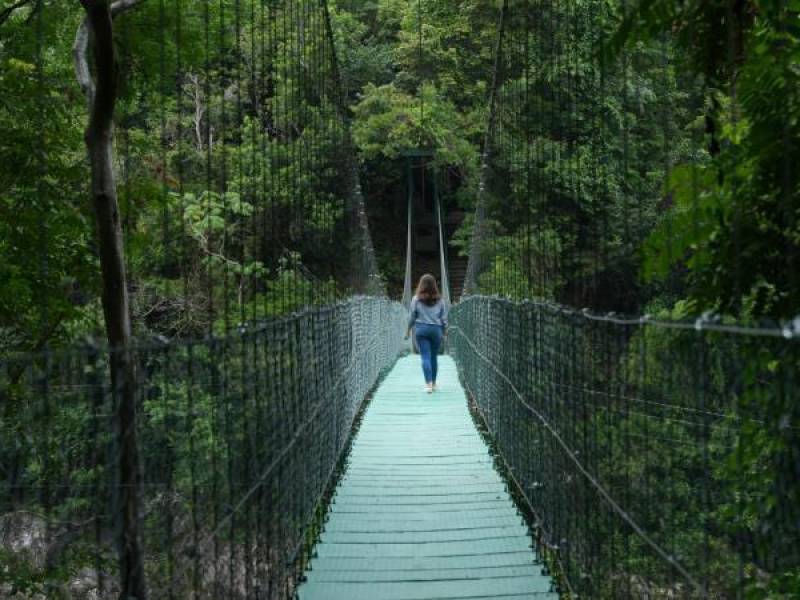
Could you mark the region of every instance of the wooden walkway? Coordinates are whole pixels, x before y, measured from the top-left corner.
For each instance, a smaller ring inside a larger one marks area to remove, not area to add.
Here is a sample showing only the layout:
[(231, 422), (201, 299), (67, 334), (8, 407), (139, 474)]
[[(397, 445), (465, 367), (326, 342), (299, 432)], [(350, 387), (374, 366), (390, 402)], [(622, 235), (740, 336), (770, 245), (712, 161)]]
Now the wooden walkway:
[(551, 580), (541, 574), (541, 566), (535, 565), (530, 536), (493, 464), (489, 451), (475, 427), (453, 363), (449, 357), (440, 358), (440, 391), (430, 396), (424, 392), (418, 356), (402, 357), (379, 389), (367, 411), (352, 450), (348, 468), (335, 496), (328, 522), (305, 582), (298, 590), (299, 600), (424, 600), (558, 598), (551, 590)]

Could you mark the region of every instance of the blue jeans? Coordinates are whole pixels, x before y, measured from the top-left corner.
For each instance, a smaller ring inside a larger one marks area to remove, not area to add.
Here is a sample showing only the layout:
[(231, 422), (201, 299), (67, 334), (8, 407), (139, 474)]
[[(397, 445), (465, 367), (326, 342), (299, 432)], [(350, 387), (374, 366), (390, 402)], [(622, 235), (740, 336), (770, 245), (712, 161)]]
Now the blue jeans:
[(422, 359), (422, 366), (426, 383), (436, 383), (438, 368), (438, 355), (442, 340), (443, 334), (443, 328), (440, 326), (427, 324), (417, 323), (415, 329), (417, 345), (419, 349)]

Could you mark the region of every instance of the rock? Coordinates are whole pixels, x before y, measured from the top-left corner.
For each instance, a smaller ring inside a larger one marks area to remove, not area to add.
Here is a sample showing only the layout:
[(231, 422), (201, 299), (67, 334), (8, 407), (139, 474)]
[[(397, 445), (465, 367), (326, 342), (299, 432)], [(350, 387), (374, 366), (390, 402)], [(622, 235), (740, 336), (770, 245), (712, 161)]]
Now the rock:
[(33, 567), (40, 569), (44, 568), (49, 546), (47, 522), (41, 517), (33, 513), (24, 511), (18, 511), (3, 515), (0, 519), (0, 545), (6, 550), (30, 562)]
[[(34, 513), (23, 511), (17, 511), (0, 516), (0, 547), (19, 564), (23, 564), (40, 581), (52, 567), (48, 562), (48, 557), (56, 562), (76, 530), (62, 526), (57, 530), (42, 517)], [(106, 574), (102, 577), (98, 577), (98, 570), (89, 566), (80, 568), (72, 574), (59, 581), (48, 581), (49, 592), (45, 594), (14, 591), (12, 584), (0, 583), (0, 600), (10, 599), (17, 600), (46, 600), (56, 594), (56, 597), (74, 600), (116, 600), (119, 593), (119, 587), (115, 578)], [(4, 580), (1, 572), (0, 581)]]
[(103, 590), (99, 588), (101, 579), (96, 569), (87, 567), (82, 569), (75, 575), (71, 577), (67, 587), (69, 593), (69, 597), (75, 600), (109, 600), (118, 596), (119, 590), (115, 580), (108, 576), (108, 574), (104, 574), (102, 578)]

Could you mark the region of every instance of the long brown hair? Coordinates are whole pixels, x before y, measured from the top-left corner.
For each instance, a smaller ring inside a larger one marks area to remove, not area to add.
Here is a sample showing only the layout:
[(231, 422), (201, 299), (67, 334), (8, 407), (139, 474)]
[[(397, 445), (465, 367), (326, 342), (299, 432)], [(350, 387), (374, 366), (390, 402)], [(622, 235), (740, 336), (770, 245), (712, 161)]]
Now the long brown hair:
[(432, 306), (436, 304), (441, 298), (441, 297), (435, 277), (430, 274), (425, 274), (420, 278), (416, 293), (417, 299), (427, 305)]

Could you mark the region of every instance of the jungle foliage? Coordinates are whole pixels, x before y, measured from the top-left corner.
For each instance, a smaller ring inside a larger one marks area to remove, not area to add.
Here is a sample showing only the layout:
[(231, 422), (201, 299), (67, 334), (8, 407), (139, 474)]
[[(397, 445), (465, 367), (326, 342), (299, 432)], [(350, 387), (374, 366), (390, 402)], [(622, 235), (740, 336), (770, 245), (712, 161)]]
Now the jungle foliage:
[[(313, 85), (313, 71), (295, 68), (297, 51), (313, 69), (329, 63), (330, 49), (316, 44), (320, 36), (291, 36), (274, 24), (298, 18), (257, 0), (184, 1), (180, 19), (168, 3), (144, 2), (116, 21), (121, 61), (116, 156), (137, 337), (178, 340), (219, 334), (312, 304), (326, 304), (350, 293), (348, 197), (356, 167), (363, 181), (382, 272), (398, 295), (405, 230), (402, 152), (414, 146), (434, 150), (447, 206), (473, 212), (486, 182), (486, 229), (477, 241), (483, 262), (479, 292), (682, 321), (707, 313), (721, 323), (771, 324), (796, 317), (800, 307), (800, 192), (796, 165), (800, 162), (800, 6), (795, 0), (639, 0), (509, 1), (512, 10), (498, 62), (496, 104), (490, 105), (502, 3), (498, 0), (337, 0), (330, 5), (342, 89)], [(627, 492), (631, 510), (684, 560), (699, 561), (713, 547), (702, 573), (725, 598), (742, 578), (749, 598), (800, 597), (798, 433), (797, 348), (710, 336), (703, 392), (716, 413), (711, 423), (683, 425), (671, 417), (698, 402), (696, 364), (688, 365), (692, 336), (648, 328), (614, 338), (614, 353), (604, 353), (592, 339), (580, 340), (589, 363), (582, 379), (589, 390), (627, 390), (672, 405), (666, 412), (613, 418), (590, 406), (572, 426), (594, 427), (599, 449), (625, 459), (613, 463), (593, 458), (598, 475), (620, 493), (627, 473), (649, 483), (664, 475), (659, 460), (674, 466), (669, 494)], [(74, 79), (71, 50), (83, 14), (76, 2), (0, 2), (0, 353), (20, 355), (102, 336), (99, 272), (84, 145), (86, 101)], [(75, 472), (90, 483), (101, 479), (85, 462), (87, 425), (70, 409), (50, 415), (71, 449), (60, 454), (25, 407), (37, 378), (11, 368), (6, 374), (14, 400), (3, 405), (3, 438), (16, 440), (0, 453), (5, 478), (38, 476), (51, 449), (53, 473)], [(145, 440), (146, 448), (169, 446), (177, 485), (188, 477), (188, 447), (169, 437), (170, 406), (196, 402), (199, 417), (188, 425), (196, 454), (203, 459), (222, 428), (210, 390), (219, 384), (215, 357), (203, 354), (186, 363), (205, 372), (212, 385), (192, 393), (165, 367), (188, 349), (142, 365), (163, 374), (151, 381), (142, 409), (155, 434)], [(639, 548), (640, 539), (618, 528), (614, 545), (634, 549), (616, 577), (640, 576), (672, 594), (663, 564)], [(43, 573), (26, 563), (14, 568), (14, 585), (27, 591), (87, 560), (79, 552)], [(474, 250), (475, 218), (468, 217), (450, 245), (464, 257)], [(619, 445), (630, 432), (652, 441), (649, 460)], [(715, 501), (698, 497), (701, 471)], [(273, 367), (295, 360), (288, 350), (270, 359)], [(678, 536), (655, 516), (661, 511), (684, 533)], [(237, 12), (255, 16), (240, 27), (230, 16)], [(484, 171), (480, 156), (487, 138), (490, 161)], [(91, 506), (58, 506), (54, 511), (87, 511)]]

